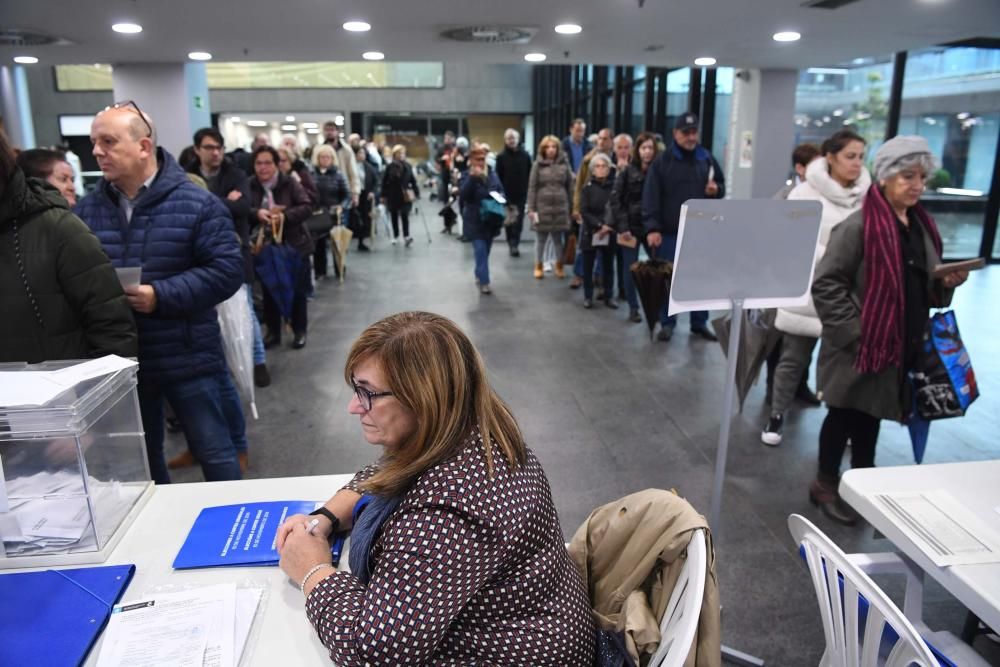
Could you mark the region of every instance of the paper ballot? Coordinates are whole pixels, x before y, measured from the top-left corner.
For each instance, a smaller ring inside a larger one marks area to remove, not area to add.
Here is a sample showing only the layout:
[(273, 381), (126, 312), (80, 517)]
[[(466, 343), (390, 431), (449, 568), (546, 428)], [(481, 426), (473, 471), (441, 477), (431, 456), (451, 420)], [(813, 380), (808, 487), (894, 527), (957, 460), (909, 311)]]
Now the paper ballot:
[(150, 667), (159, 666), (186, 667), (235, 667), (240, 661), (262, 593), (261, 589), (237, 589), (233, 582), (175, 592), (155, 594), (138, 601), (115, 606), (106, 631), (97, 667)]
[(122, 288), (137, 287), (141, 284), (141, 267), (125, 267), (115, 269), (118, 278)]
[(114, 355), (107, 356), (53, 371), (8, 371), (0, 372), (0, 407), (29, 406), (42, 406), (82, 381), (110, 374), (119, 370), (137, 365), (135, 361)]

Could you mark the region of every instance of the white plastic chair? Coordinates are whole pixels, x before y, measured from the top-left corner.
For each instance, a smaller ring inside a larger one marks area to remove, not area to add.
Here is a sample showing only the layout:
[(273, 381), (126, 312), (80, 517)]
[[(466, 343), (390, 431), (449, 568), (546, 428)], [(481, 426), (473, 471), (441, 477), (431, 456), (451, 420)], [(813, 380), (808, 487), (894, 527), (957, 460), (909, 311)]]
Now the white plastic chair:
[(657, 650), (650, 659), (647, 667), (679, 667), (683, 665), (690, 651), (697, 629), (704, 592), (708, 558), (704, 529), (693, 530), (687, 550), (687, 556), (660, 623), (661, 640)]
[[(847, 555), (811, 522), (799, 515), (793, 514), (788, 517), (789, 530), (798, 545), (803, 547), (819, 605), (827, 647), (819, 664), (824, 667), (845, 667), (885, 665), (885, 667), (903, 667), (914, 664), (924, 667), (935, 667), (939, 664), (912, 624), (875, 583), (849, 559)], [(882, 648), (883, 632), (887, 624), (899, 637), (893, 645)], [(859, 627), (859, 596), (868, 601), (867, 619), (863, 628)], [(888, 653), (883, 662), (879, 652)]]

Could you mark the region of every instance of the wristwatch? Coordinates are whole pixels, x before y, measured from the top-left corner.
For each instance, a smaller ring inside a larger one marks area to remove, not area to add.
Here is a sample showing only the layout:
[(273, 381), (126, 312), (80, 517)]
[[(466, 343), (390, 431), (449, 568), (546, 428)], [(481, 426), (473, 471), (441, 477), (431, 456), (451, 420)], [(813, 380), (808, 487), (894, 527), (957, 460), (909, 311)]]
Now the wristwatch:
[(321, 515), (329, 519), (332, 525), (331, 536), (338, 532), (340, 521), (334, 514), (324, 507), (321, 507), (309, 513), (310, 516)]

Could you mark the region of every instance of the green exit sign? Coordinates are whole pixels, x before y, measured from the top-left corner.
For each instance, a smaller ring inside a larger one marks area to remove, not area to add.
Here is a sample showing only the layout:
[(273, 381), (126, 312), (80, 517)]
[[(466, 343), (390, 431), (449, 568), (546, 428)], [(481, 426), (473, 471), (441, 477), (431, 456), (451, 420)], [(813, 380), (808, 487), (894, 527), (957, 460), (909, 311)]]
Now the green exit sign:
[(204, 109), (204, 98), (201, 96), (195, 95), (197, 96), (193, 96), (193, 103), (195, 109)]

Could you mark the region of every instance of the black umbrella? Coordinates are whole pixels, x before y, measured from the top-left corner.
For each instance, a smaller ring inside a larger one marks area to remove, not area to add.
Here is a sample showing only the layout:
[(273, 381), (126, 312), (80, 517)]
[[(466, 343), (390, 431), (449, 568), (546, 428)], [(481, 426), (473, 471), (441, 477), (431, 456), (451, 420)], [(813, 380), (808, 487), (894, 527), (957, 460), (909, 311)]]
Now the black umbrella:
[(458, 218), (457, 214), (452, 207), (452, 201), (451, 200), (439, 211), (439, 215), (443, 218), (444, 227), (446, 232), (450, 234), (452, 229), (456, 223)]
[[(743, 310), (741, 314), (743, 319), (738, 350), (736, 377), (736, 385), (741, 411), (746, 397), (751, 387), (757, 382), (761, 368), (780, 337), (780, 333), (774, 327), (776, 311), (772, 309), (766, 310)], [(732, 323), (729, 314), (711, 321), (717, 335), (724, 354), (728, 354), (729, 338)]]
[(631, 265), (630, 269), (635, 287), (644, 312), (651, 339), (662, 308), (667, 303), (673, 266), (671, 262), (654, 259), (636, 262)]

